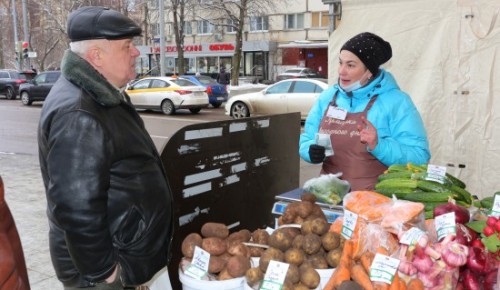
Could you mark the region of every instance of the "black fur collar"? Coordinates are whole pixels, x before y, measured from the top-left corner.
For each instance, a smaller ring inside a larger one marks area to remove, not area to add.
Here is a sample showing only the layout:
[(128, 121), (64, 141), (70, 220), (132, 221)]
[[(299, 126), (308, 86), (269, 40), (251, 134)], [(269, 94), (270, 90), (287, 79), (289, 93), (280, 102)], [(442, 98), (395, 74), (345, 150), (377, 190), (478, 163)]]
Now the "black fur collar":
[(119, 91), (111, 84), (96, 70), (86, 61), (75, 53), (69, 50), (66, 50), (63, 57), (61, 65), (62, 74), (65, 78), (91, 95), (94, 100), (102, 105), (111, 107), (119, 105), (123, 100)]

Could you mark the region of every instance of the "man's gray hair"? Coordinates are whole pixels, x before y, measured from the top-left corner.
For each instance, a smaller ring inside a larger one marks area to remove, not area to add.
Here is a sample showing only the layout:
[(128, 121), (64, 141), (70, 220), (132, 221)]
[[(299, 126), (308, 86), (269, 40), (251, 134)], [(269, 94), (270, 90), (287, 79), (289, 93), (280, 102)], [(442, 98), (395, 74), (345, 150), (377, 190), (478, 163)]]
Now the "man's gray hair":
[(89, 49), (95, 46), (98, 42), (103, 41), (100, 39), (94, 39), (90, 40), (85, 40), (73, 42), (70, 42), (70, 50), (75, 53), (81, 56), (83, 56), (88, 50)]

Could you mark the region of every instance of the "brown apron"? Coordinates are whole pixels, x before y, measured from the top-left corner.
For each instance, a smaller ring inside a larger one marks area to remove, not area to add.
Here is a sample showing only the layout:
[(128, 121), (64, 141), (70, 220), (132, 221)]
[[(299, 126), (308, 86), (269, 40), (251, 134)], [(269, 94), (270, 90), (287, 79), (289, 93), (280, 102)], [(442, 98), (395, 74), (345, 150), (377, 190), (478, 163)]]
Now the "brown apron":
[[(351, 191), (360, 190), (373, 190), (379, 176), (388, 168), (366, 150), (367, 145), (360, 142), (359, 132), (357, 126), (358, 124), (362, 124), (361, 117), (366, 115), (368, 111), (372, 106), (378, 95), (374, 95), (371, 99), (363, 112), (355, 113), (347, 113), (345, 120), (337, 119), (328, 116), (328, 108), (325, 112), (320, 125), (319, 133), (330, 134), (334, 155), (326, 158), (322, 166), (321, 174), (335, 173), (342, 172), (341, 179), (349, 181), (351, 187)], [(336, 107), (337, 90), (329, 106)]]

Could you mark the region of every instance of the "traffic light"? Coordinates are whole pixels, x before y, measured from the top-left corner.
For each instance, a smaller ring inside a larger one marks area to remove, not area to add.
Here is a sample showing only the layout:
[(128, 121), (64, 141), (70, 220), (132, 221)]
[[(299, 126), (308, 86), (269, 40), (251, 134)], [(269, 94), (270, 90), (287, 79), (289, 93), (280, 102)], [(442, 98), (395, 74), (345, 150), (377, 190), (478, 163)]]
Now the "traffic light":
[(22, 43), (22, 57), (23, 59), (27, 59), (28, 57), (28, 49), (29, 43), (25, 41), (23, 42)]

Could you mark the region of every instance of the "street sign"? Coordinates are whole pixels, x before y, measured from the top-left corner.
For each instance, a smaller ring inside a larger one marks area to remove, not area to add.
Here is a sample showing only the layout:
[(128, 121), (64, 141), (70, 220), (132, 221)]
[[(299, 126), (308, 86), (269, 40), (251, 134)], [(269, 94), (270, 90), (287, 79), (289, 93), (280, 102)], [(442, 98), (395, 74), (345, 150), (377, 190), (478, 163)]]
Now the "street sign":
[(36, 58), (37, 56), (37, 52), (35, 51), (29, 51), (28, 54), (28, 58)]

